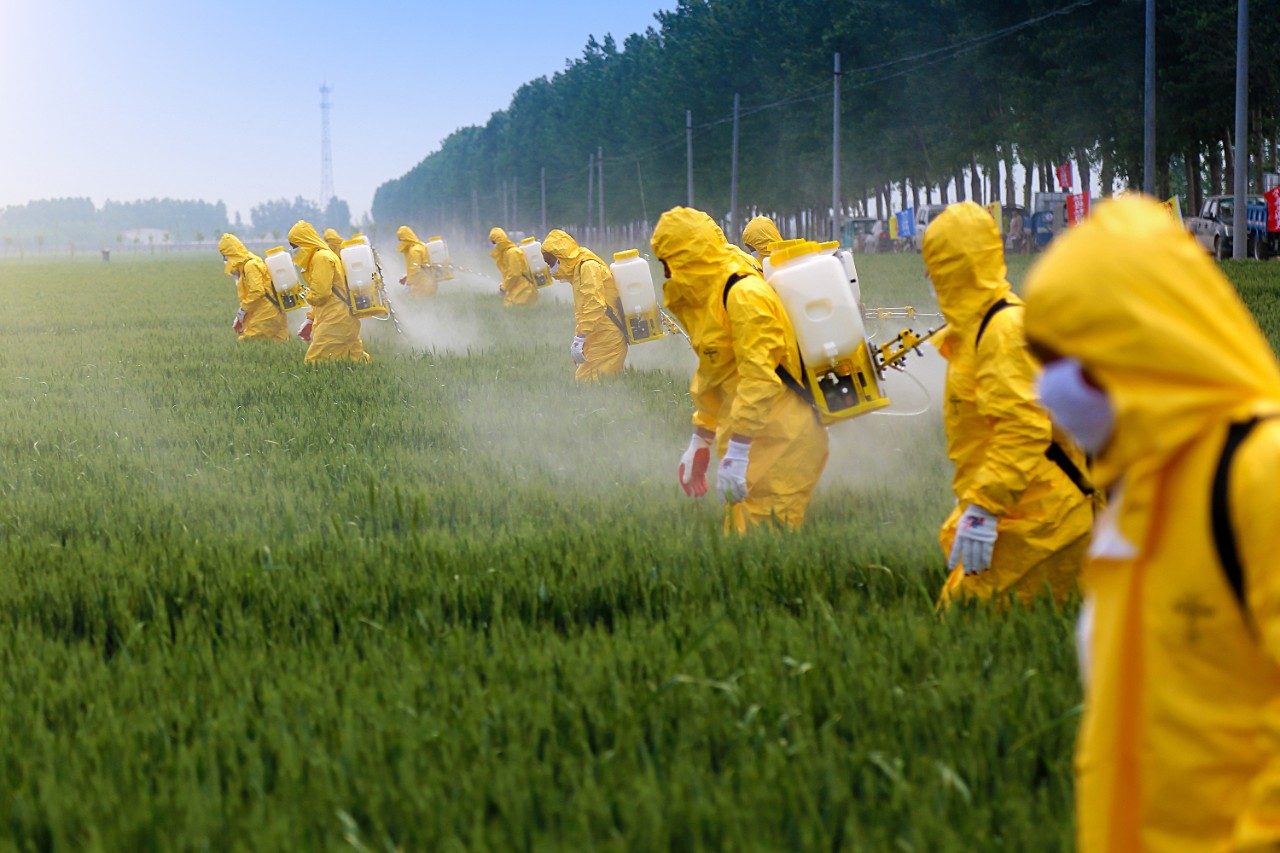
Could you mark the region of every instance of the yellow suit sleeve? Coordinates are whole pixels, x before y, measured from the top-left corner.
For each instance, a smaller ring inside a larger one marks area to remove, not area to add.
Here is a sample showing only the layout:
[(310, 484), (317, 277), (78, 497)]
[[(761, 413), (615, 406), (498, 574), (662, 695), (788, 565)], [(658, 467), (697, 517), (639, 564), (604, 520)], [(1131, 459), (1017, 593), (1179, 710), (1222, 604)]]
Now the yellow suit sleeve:
[(502, 257), (502, 286), (503, 292), (508, 292), (519, 284), (524, 275), (525, 269), (524, 255), (518, 248), (512, 247), (505, 252)]
[[(1230, 506), (1238, 552), (1243, 567), (1249, 608), (1258, 640), (1272, 661), (1280, 663), (1280, 524), (1275, 523), (1280, 514), (1280, 493), (1275, 488), (1275, 472), (1280, 464), (1280, 421), (1261, 425), (1239, 450), (1231, 470)], [(1231, 850), (1274, 850), (1280, 843), (1280, 696), (1275, 696), (1263, 711), (1261, 744), (1268, 757), (1242, 798), (1242, 810), (1237, 820)]]
[(309, 295), (308, 302), (314, 306), (320, 306), (334, 298), (333, 284), (335, 279), (335, 270), (332, 263), (325, 258), (316, 258), (308, 271)]
[(575, 324), (575, 335), (584, 337), (600, 328), (600, 324), (611, 322), (606, 315), (605, 284), (610, 272), (604, 266), (588, 259), (579, 266), (577, 286), (579, 294)]
[(775, 371), (786, 355), (786, 332), (782, 319), (782, 307), (776, 295), (762, 279), (750, 277), (739, 282), (730, 292), (726, 303), (739, 379), (730, 413), (732, 434), (753, 438), (762, 431), (776, 401), (788, 391)]
[(690, 394), (694, 404), (693, 425), (714, 432), (717, 426), (723, 398), (718, 388), (708, 380), (706, 367), (705, 369), (700, 358), (699, 367), (695, 372), (690, 385)]
[(241, 308), (248, 310), (250, 306), (258, 300), (267, 296), (273, 286), (269, 274), (263, 265), (246, 262), (239, 285), (240, 304)]
[(973, 503), (1001, 517), (1019, 500), (1032, 475), (1041, 464), (1052, 441), (1052, 427), (1048, 415), (1038, 402), (1034, 382), (1035, 368), (1022, 335), (1022, 311), (1004, 311), (994, 316), (982, 337), (976, 372), (977, 408), (987, 421), (990, 430), (982, 467), (977, 471), (966, 494), (961, 496), (961, 504)]

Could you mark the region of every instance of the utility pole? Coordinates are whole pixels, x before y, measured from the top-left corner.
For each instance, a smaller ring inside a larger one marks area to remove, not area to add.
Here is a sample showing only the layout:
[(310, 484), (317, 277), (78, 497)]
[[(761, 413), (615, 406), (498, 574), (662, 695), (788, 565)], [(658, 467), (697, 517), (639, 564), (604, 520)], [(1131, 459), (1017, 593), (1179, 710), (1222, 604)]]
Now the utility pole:
[(588, 175), (587, 200), (587, 206), (586, 219), (584, 225), (589, 228), (591, 223), (593, 211), (594, 196), (595, 157), (594, 153), (589, 154)]
[(597, 206), (598, 210), (598, 225), (602, 235), (605, 227), (604, 198), (604, 178), (602, 146), (598, 146), (596, 158), (598, 171), (597, 182), (598, 202)]
[(693, 172), (693, 126), (691, 110), (686, 110), (686, 149), (687, 171), (687, 206), (693, 207), (694, 203)]
[(545, 236), (547, 230), (546, 207), (546, 174), (545, 165), (541, 169), (540, 181), (541, 187), (541, 236)]
[(1155, 161), (1156, 155), (1155, 124), (1156, 120), (1155, 89), (1155, 0), (1146, 0), (1145, 23), (1144, 118), (1144, 149), (1143, 192), (1149, 195), (1155, 195), (1156, 171)]
[(331, 146), (330, 121), (330, 114), (331, 104), (329, 97), (332, 90), (326, 83), (320, 87), (321, 101), (321, 184), (319, 205), (322, 209), (327, 207), (329, 202), (335, 195), (334, 188)]
[(1234, 162), (1233, 260), (1241, 260), (1247, 257), (1248, 147), (1248, 125), (1247, 121), (1249, 60), (1248, 55), (1248, 0), (1238, 0), (1237, 27), (1237, 43)]
[(740, 95), (735, 93), (733, 103), (732, 140), (731, 155), (731, 176), (730, 199), (729, 230), (730, 239), (735, 240), (738, 233), (738, 172), (740, 100)]
[(832, 207), (831, 240), (841, 240), (840, 228), (842, 224), (841, 205), (841, 56), (837, 51), (834, 55), (833, 99)]

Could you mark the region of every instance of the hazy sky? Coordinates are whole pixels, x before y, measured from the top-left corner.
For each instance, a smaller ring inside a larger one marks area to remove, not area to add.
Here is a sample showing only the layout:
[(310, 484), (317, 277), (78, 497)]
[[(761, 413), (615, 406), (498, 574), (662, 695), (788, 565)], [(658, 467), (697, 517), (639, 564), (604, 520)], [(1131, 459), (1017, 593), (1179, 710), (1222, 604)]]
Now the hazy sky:
[(519, 84), (563, 68), (566, 59), (578, 56), (589, 35), (614, 34), (618, 41), (651, 25), (656, 10), (675, 7), (675, 0), (512, 2), (281, 2), (238, 0), (199, 4), (170, 0), (0, 0), (0, 169), (0, 206), (48, 197), (89, 196), (96, 202), (167, 196), (225, 201), (232, 215), (268, 198), (320, 195), (320, 83), (327, 80), (333, 88), (331, 112), (335, 189), (358, 216), (369, 208), (376, 186), (413, 166), (457, 128), (486, 121), (491, 113), (506, 106)]

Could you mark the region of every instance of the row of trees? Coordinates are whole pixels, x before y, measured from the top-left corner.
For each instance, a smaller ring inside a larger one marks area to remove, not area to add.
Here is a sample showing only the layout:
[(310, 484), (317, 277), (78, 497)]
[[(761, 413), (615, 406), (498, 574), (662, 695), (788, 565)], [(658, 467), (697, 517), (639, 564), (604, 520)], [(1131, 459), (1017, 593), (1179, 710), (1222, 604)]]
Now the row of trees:
[(298, 218), (338, 228), (345, 234), (351, 229), (351, 216), (347, 202), (335, 198), (323, 209), (300, 197), (291, 202), (285, 199), (265, 202), (251, 209), (251, 223), (244, 223), (237, 212), (234, 222), (229, 221), (225, 204), (164, 198), (130, 202), (106, 201), (100, 210), (88, 197), (40, 200), (0, 209), (0, 232), (7, 246), (65, 245), (69, 243), (84, 245), (98, 244), (105, 247), (141, 238), (138, 234), (145, 231), (148, 241), (159, 234), (164, 241), (179, 242), (212, 240), (228, 230), (247, 236), (268, 236), (281, 240)]
[[(742, 96), (739, 208), (786, 209), (829, 205), (831, 192), (832, 55), (843, 55), (842, 183), (850, 205), (867, 209), (969, 196), (1024, 204), (1032, 188), (1052, 188), (1052, 165), (1071, 158), (1082, 175), (1099, 177), (1103, 185), (1141, 182), (1143, 0), (791, 0), (681, 0), (675, 10), (657, 14), (657, 25), (618, 44), (610, 37), (589, 40), (583, 55), (554, 76), (529, 82), (482, 127), (461, 128), (408, 173), (379, 187), (374, 199), (373, 218), (438, 225), (499, 221), (532, 227), (539, 222), (540, 170), (547, 172), (547, 217), (554, 222), (583, 222), (587, 210), (588, 160), (599, 146), (604, 152), (606, 222), (651, 220), (661, 209), (685, 201), (685, 110), (694, 113), (695, 203), (720, 214), (729, 207), (730, 109), (735, 92)], [(1229, 190), (1236, 4), (1212, 0), (1161, 0), (1158, 9), (1158, 191), (1188, 194)], [(1275, 167), (1280, 70), (1269, 58), (1280, 41), (1280, 0), (1253, 0), (1251, 91), (1253, 172)], [(1030, 178), (1015, 187), (1015, 162)]]

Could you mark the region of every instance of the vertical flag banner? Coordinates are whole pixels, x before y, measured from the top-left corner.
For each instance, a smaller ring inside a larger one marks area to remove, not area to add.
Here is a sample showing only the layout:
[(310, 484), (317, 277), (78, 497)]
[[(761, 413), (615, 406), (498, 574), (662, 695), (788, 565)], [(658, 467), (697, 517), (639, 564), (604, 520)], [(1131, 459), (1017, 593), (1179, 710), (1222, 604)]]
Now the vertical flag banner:
[(993, 218), (996, 224), (998, 233), (1003, 235), (1003, 220), (1002, 203), (998, 201), (985, 205), (985, 209)]
[(896, 225), (896, 229), (898, 236), (903, 238), (916, 236), (915, 212), (914, 208), (909, 208), (895, 214)]
[(1068, 225), (1075, 225), (1082, 221), (1088, 215), (1090, 199), (1087, 193), (1069, 195), (1066, 202), (1066, 213)]
[(1064, 191), (1069, 190), (1073, 188), (1073, 169), (1071, 161), (1067, 161), (1055, 168), (1055, 172), (1058, 182)]
[(899, 237), (898, 226), (898, 219), (899, 215), (897, 214), (889, 218), (888, 224), (889, 238), (896, 241)]
[(1267, 191), (1265, 195), (1267, 207), (1267, 227), (1269, 232), (1280, 232), (1280, 186), (1276, 186)]

